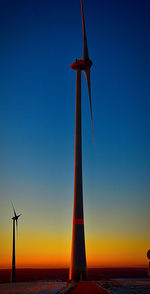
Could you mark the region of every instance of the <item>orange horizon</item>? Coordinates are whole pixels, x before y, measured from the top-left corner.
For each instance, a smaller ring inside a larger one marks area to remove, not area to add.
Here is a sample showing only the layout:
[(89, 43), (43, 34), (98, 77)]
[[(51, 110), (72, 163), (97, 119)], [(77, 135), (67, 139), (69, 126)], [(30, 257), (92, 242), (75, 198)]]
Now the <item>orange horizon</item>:
[[(87, 264), (88, 268), (127, 268), (131, 267), (134, 268), (147, 267), (148, 265), (146, 254), (149, 247), (149, 241), (148, 237), (143, 235), (141, 239), (136, 233), (134, 237), (127, 233), (122, 235), (120, 234), (114, 235), (114, 233), (107, 235), (103, 232), (99, 235), (97, 231), (93, 232), (89, 226), (88, 236), (86, 239), (86, 248)], [(64, 233), (60, 230), (53, 230), (53, 233), (48, 235), (44, 231), (39, 228), (38, 233), (35, 231), (31, 232), (29, 228), (21, 228), (24, 232), (16, 241), (16, 268), (54, 269), (69, 268), (71, 259), (71, 235), (69, 230)], [(12, 258), (12, 230), (9, 226), (9, 232), (3, 230), (0, 257), (0, 269), (7, 269), (11, 268)]]
[[(102, 266), (96, 267), (98, 266), (91, 266), (86, 268), (91, 269), (115, 269), (119, 268), (117, 269), (124, 268), (146, 268), (149, 266), (143, 265), (137, 265), (125, 266), (121, 265), (123, 266)], [(69, 266), (67, 267), (40, 267), (30, 266), (26, 266), (22, 267), (19, 266), (15, 268), (18, 269), (37, 269), (41, 270), (48, 269), (55, 269), (53, 270), (57, 269), (55, 270), (60, 269), (68, 269), (68, 271), (70, 267)], [(11, 270), (11, 267), (0, 267), (0, 270)]]

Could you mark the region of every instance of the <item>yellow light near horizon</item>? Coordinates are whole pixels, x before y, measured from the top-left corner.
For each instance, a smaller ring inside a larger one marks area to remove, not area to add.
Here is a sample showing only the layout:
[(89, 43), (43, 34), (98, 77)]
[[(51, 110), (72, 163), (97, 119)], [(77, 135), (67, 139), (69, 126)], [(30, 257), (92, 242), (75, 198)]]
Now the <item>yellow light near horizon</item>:
[[(65, 268), (70, 266), (71, 248), (71, 224), (69, 228), (65, 228), (55, 227), (52, 231), (52, 228), (49, 228), (49, 235), (46, 227), (45, 231), (42, 226), (36, 226), (36, 230), (33, 230), (27, 226), (26, 227), (22, 225), (21, 229), (19, 226), (19, 237), (16, 236), (16, 266), (20, 268), (28, 267), (37, 268)], [(88, 267), (114, 267), (143, 266), (147, 266), (147, 262), (146, 253), (149, 247), (149, 239), (146, 234), (141, 237), (137, 234), (132, 235), (129, 233), (124, 234), (117, 232), (115, 235), (111, 229), (109, 236), (106, 232), (100, 233), (97, 231), (92, 231), (89, 225), (86, 237), (86, 249), (87, 263)], [(0, 268), (10, 268), (12, 261), (12, 227), (9, 223), (8, 226), (1, 234), (0, 255)]]
[(149, 245), (149, 241), (147, 240), (135, 239), (136, 240), (129, 238), (109, 238), (111, 239), (101, 238), (93, 237), (88, 240), (87, 245), (87, 251), (88, 263), (89, 267), (125, 267), (132, 266), (130, 267), (142, 266), (146, 266), (147, 264), (146, 253), (145, 253)]
[[(23, 234), (16, 242), (16, 266), (19, 268), (64, 268), (69, 267), (70, 263), (71, 243), (71, 238), (70, 234), (64, 236), (61, 234), (54, 233), (49, 235), (41, 234), (37, 235), (36, 233), (30, 234)], [(147, 266), (146, 251), (149, 245), (148, 240), (140, 240), (127, 237), (123, 238), (112, 238), (112, 236), (109, 238), (91, 235), (86, 241), (87, 263), (88, 267), (112, 267)], [(11, 248), (12, 241), (11, 237), (6, 240), (6, 235), (3, 240), (2, 247), (0, 254), (0, 268), (10, 268), (11, 266), (12, 246)]]

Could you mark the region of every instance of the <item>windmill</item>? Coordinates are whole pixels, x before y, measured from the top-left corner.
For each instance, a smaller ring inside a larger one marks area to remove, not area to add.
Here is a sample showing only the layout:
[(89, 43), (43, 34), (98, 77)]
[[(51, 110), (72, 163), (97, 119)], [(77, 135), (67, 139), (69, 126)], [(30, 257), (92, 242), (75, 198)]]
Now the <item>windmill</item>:
[[(69, 275), (69, 280), (85, 280), (87, 276), (86, 255), (85, 247), (84, 226), (83, 203), (82, 178), (82, 143), (81, 120), (81, 71), (84, 71), (87, 83), (89, 96), (90, 108), (91, 119), (92, 125), (92, 132), (93, 130), (92, 107), (91, 100), (91, 96), (90, 73), (90, 69), (92, 65), (92, 61), (89, 58), (87, 42), (85, 25), (83, 8), (83, 4), (81, 0), (81, 5), (82, 25), (84, 46), (83, 49), (83, 59), (81, 60), (76, 59), (76, 61), (71, 65), (71, 69), (74, 69), (76, 72), (76, 102), (75, 125), (75, 159), (74, 182), (74, 198), (73, 219), (72, 242), (71, 265)], [(94, 139), (94, 132), (93, 137)]]
[(13, 208), (14, 214), (13, 218), (12, 216), (13, 224), (13, 245), (12, 260), (12, 282), (15, 282), (16, 280), (16, 272), (15, 257), (15, 226), (16, 224), (16, 228), (18, 232), (18, 219), (21, 215), (22, 214), (16, 215), (16, 211), (15, 210), (12, 201), (11, 203)]

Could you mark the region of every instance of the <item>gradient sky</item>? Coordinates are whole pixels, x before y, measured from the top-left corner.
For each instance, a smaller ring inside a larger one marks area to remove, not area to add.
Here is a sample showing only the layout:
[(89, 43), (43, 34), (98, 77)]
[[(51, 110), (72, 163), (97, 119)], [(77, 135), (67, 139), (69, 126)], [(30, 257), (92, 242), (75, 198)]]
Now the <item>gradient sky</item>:
[[(74, 177), (75, 83), (75, 72), (70, 69), (70, 65), (77, 58), (81, 58), (83, 49), (80, 4), (80, 0), (60, 0), (56, 1), (46, 0), (12, 0), (14, 1), (2, 0), (0, 4), (0, 78), (1, 82), (0, 91), (0, 229), (1, 236), (0, 249), (0, 268), (7, 268), (11, 266), (12, 241), (12, 225), (11, 218), (13, 214), (10, 201), (12, 200), (18, 213), (22, 213), (19, 223), (19, 236), (17, 242), (17, 254), (16, 261), (18, 267), (68, 267), (70, 262), (72, 225)], [(150, 245), (150, 136), (150, 0), (83, 0), (84, 5), (89, 51), (93, 64), (91, 71), (93, 115), (96, 147), (93, 142), (87, 86), (82, 74), (83, 166), (83, 185), (87, 262), (89, 267), (116, 266), (143, 266), (147, 264), (146, 253)]]

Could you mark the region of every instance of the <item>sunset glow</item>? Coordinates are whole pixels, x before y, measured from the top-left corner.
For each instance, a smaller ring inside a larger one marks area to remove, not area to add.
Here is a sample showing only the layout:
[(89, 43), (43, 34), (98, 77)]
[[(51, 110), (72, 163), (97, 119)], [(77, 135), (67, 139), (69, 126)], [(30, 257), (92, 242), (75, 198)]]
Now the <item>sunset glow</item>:
[[(0, 186), (0, 268), (12, 268), (12, 224), (13, 210), (10, 202), (13, 201), (17, 213), (21, 214), (18, 225), (18, 239), (16, 236), (16, 268), (70, 268), (73, 214), (75, 130), (75, 73), (69, 66), (83, 53), (82, 25), (79, 1), (60, 0), (56, 1), (31, 1), (8, 1), (1, 1), (0, 19), (3, 32), (0, 36), (1, 45), (0, 70)], [(150, 247), (150, 146), (150, 98), (149, 79), (150, 75), (149, 64), (150, 41), (149, 36), (150, 19), (149, 15), (150, 1), (123, 0), (109, 1), (86, 0), (85, 10), (90, 56), (93, 63), (91, 70), (91, 90), (95, 146), (93, 139), (88, 92), (85, 77), (81, 77), (82, 87), (82, 142), (84, 219), (87, 263), (88, 267), (144, 267), (148, 265), (147, 251)], [(83, 218), (73, 221), (83, 225)]]

